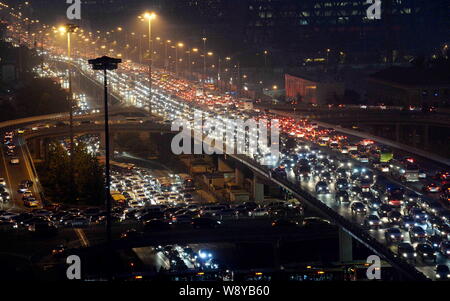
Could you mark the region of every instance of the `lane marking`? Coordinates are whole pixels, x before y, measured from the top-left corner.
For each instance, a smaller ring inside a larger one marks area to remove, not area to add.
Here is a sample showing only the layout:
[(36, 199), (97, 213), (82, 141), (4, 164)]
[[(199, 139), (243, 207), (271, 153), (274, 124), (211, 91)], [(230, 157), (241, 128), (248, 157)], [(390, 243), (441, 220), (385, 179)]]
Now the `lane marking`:
[[(3, 151), (4, 151), (4, 147), (2, 146), (0, 150), (1, 154), (5, 169), (6, 176), (8, 181), (7, 186), (9, 186), (10, 196), (10, 204), (11, 202), (14, 206), (15, 201), (15, 197), (14, 199), (15, 194), (11, 187), (12, 187), (11, 184), (13, 182), (11, 182), (8, 170), (8, 165), (7, 167), (6, 159), (5, 159)], [(13, 206), (11, 206), (11, 209), (15, 207)]]
[(86, 236), (83, 230), (79, 228), (75, 228), (74, 231), (79, 239), (83, 247), (88, 247), (89, 245), (89, 241)]

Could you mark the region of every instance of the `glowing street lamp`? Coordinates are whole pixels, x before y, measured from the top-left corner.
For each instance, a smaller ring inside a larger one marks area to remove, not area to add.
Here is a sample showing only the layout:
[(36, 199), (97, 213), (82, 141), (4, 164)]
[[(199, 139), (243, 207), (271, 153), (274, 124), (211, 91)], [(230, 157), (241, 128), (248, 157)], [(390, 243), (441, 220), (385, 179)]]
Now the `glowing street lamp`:
[(152, 79), (151, 75), (152, 71), (152, 52), (153, 54), (152, 45), (152, 20), (156, 19), (156, 14), (153, 12), (145, 12), (142, 18), (148, 20), (148, 40), (149, 42), (148, 47), (149, 73), (149, 87), (148, 85), (149, 93), (149, 104), (148, 102), (149, 109), (149, 113), (152, 114)]
[(111, 247), (111, 200), (110, 187), (111, 183), (110, 170), (110, 141), (109, 132), (108, 89), (108, 85), (107, 70), (115, 70), (118, 68), (118, 64), (122, 62), (122, 60), (104, 56), (99, 58), (88, 60), (88, 64), (92, 65), (93, 70), (99, 70), (103, 71), (104, 79), (104, 104), (105, 138), (105, 179), (104, 188), (106, 207), (106, 227), (107, 239), (108, 247)]

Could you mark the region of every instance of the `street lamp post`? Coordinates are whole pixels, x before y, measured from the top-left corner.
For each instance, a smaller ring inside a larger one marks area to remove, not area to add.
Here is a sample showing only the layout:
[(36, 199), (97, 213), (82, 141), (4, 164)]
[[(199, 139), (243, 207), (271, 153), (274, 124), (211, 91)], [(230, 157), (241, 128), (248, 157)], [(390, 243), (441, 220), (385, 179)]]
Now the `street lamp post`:
[(149, 67), (149, 83), (148, 87), (149, 91), (149, 104), (148, 102), (149, 108), (149, 112), (151, 116), (152, 112), (152, 76), (151, 78), (152, 70), (152, 51), (153, 53), (152, 46), (152, 23), (151, 21), (156, 18), (156, 14), (147, 12), (144, 14), (144, 18), (148, 20), (148, 37), (149, 45), (148, 43), (149, 51), (148, 55)]
[(207, 81), (206, 80), (206, 54), (207, 56), (206, 51), (206, 44), (207, 38), (205, 37), (202, 38), (203, 42), (203, 82)]
[(93, 70), (102, 70), (104, 77), (104, 112), (105, 134), (105, 181), (104, 188), (106, 207), (106, 223), (107, 241), (109, 247), (111, 243), (111, 204), (110, 185), (111, 181), (110, 172), (110, 147), (109, 124), (108, 95), (108, 91), (107, 70), (115, 70), (118, 68), (118, 64), (122, 62), (122, 60), (104, 56), (99, 58), (88, 60), (88, 64), (92, 65)]
[(175, 66), (176, 72), (177, 77), (179, 72), (178, 67), (179, 62), (178, 53), (178, 48), (180, 48), (184, 47), (184, 44), (180, 42), (180, 43), (177, 44), (175, 48), (175, 52), (176, 64)]
[(172, 40), (167, 40), (165, 43), (165, 66), (164, 64), (165, 68), (165, 70), (166, 72), (169, 68), (168, 54), (168, 50), (167, 48), (169, 43), (170, 45), (171, 41)]

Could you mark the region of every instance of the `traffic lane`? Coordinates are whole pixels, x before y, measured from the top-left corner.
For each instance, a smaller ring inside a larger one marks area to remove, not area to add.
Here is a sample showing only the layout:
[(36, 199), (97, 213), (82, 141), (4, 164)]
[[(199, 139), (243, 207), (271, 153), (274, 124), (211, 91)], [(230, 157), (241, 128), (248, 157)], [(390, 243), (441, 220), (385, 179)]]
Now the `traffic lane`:
[[(21, 211), (28, 210), (24, 205), (22, 198), (22, 194), (18, 192), (18, 188), (22, 180), (26, 180), (33, 179), (31, 168), (25, 153), (23, 146), (23, 142), (16, 138), (15, 137), (15, 142), (16, 146), (15, 151), (15, 157), (19, 158), (19, 165), (14, 165), (10, 164), (9, 159), (6, 163), (6, 168), (10, 177), (11, 185), (10, 183), (11, 188), (14, 193), (14, 197), (12, 199), (13, 204), (12, 209)], [(31, 190), (35, 198), (40, 201), (40, 196), (34, 183)]]
[[(360, 214), (352, 214), (350, 207), (351, 202), (349, 203), (339, 203), (335, 201), (335, 192), (332, 186), (329, 194), (315, 194), (315, 182), (312, 178), (311, 180), (299, 182), (300, 187), (306, 190), (329, 207), (348, 220), (362, 226), (364, 219), (366, 215)], [(434, 263), (425, 262), (421, 260), (412, 263), (417, 269), (431, 279), (435, 279)], [(371, 235), (380, 242), (385, 245), (395, 254), (397, 254), (397, 246), (394, 244), (390, 244), (386, 242), (384, 234), (385, 232), (385, 228), (377, 230), (368, 230)], [(437, 260), (436, 264), (444, 264), (449, 265), (450, 261), (439, 253), (437, 255)], [(406, 242), (410, 242), (409, 233), (401, 228), (401, 231), (404, 236)], [(368, 208), (368, 214), (373, 214), (377, 215), (376, 211), (371, 210)], [(289, 179), (294, 182), (294, 176), (291, 172)], [(431, 234), (431, 229), (427, 228), (428, 234)], [(415, 248), (418, 243), (412, 243)], [(357, 200), (352, 198), (351, 201), (355, 201)]]
[[(148, 240), (148, 245), (152, 245), (156, 242), (168, 241), (171, 243), (187, 243), (191, 240), (196, 243), (198, 240), (207, 241), (209, 240), (214, 241), (224, 238), (235, 240), (239, 239), (252, 240), (267, 240), (285, 237), (298, 236), (300, 238), (315, 240), (323, 238), (328, 239), (333, 232), (337, 236), (337, 228), (333, 230), (327, 229), (323, 231), (316, 229), (312, 230), (308, 228), (304, 228), (300, 226), (285, 228), (273, 227), (271, 222), (272, 220), (268, 218), (245, 219), (241, 220), (235, 219), (225, 220), (221, 221), (219, 227), (212, 229), (195, 229), (190, 223), (174, 224), (168, 229), (162, 230), (145, 230), (143, 225), (139, 223), (113, 225), (113, 239), (120, 239), (120, 234), (130, 229), (135, 229), (144, 233), (143, 240)], [(92, 245), (96, 244), (105, 240), (105, 229), (103, 225), (90, 226), (84, 229), (85, 235)]]
[[(371, 164), (359, 162), (340, 152), (335, 150), (328, 147), (319, 147), (323, 152), (328, 155), (334, 156), (341, 162), (346, 162), (350, 160), (354, 166), (359, 166), (364, 167), (371, 170), (378, 176), (378, 180), (381, 184), (386, 185), (394, 185), (402, 187), (406, 190), (415, 192), (420, 196), (440, 202), (442, 205), (448, 209), (450, 208), (450, 204), (442, 201), (440, 197), (440, 193), (423, 193), (422, 189), (425, 183), (432, 182), (437, 182), (431, 179), (426, 181), (422, 180), (418, 182), (401, 182), (391, 177), (387, 174), (385, 174), (374, 168)], [(358, 142), (360, 139), (357, 141), (355, 139), (354, 143)], [(302, 140), (305, 142), (309, 142), (310, 141)], [(318, 145), (314, 143), (314, 145)]]
[(8, 209), (13, 209), (15, 203), (14, 200), (16, 196), (17, 193), (15, 189), (13, 189), (11, 177), (8, 167), (9, 162), (8, 158), (5, 153), (6, 147), (2, 144), (0, 151), (1, 158), (0, 167), (0, 177), (4, 178), (6, 182), (6, 189), (7, 191), (10, 195), (10, 199), (8, 202), (2, 203), (2, 208), (3, 210)]

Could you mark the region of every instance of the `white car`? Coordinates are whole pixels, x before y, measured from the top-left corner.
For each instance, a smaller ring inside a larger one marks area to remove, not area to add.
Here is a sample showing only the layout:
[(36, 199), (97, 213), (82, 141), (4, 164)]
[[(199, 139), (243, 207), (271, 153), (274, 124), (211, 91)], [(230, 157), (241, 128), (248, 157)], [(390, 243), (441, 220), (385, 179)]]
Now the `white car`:
[(249, 216), (254, 217), (259, 217), (268, 216), (269, 214), (268, 210), (264, 208), (258, 208), (254, 210), (249, 212)]
[(6, 186), (6, 182), (4, 178), (0, 178), (0, 185), (2, 186)]
[(20, 163), (20, 162), (19, 158), (15, 157), (16, 158), (12, 158), (10, 161), (10, 164), (15, 165), (21, 164)]

